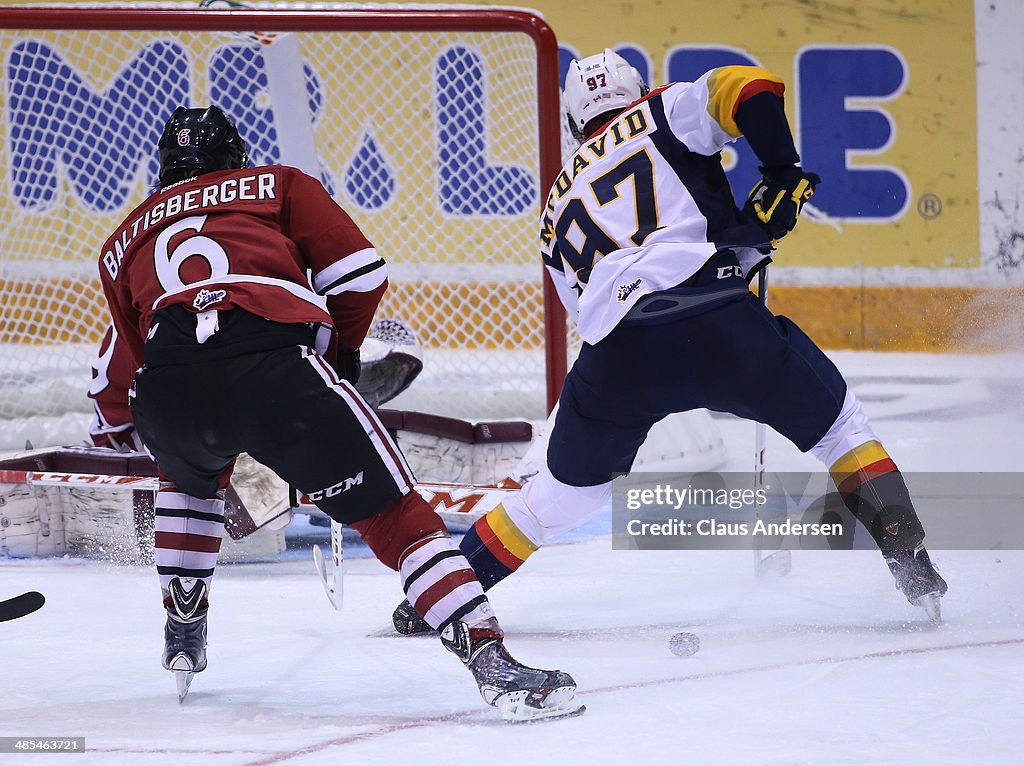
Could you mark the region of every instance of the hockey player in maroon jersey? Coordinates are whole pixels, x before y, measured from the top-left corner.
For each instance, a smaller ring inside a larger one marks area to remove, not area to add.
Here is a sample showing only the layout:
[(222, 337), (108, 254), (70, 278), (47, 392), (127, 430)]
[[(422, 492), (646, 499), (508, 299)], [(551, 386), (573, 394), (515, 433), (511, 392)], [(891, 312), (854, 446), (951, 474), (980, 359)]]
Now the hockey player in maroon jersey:
[[(774, 74), (758, 67), (728, 66), (712, 70), (692, 83), (673, 83), (651, 93), (635, 68), (611, 50), (569, 64), (564, 95), (570, 128), (581, 145), (556, 179), (541, 218), (541, 255), (560, 297), (585, 342), (563, 388), (544, 467), (522, 491), (478, 520), (460, 545), (486, 589), (508, 576), (549, 538), (581, 524), (609, 501), (613, 474), (627, 472), (652, 425), (669, 414), (703, 407), (766, 423), (827, 466), (848, 509), (871, 533), (904, 596), (936, 620), (946, 583), (935, 570), (923, 545), (924, 531), (899, 470), (873, 432), (859, 402), (833, 363), (789, 318), (772, 315), (749, 291), (746, 284), (769, 258), (773, 243), (792, 231), (819, 178), (802, 170), (783, 106), (784, 83)], [(762, 177), (741, 210), (734, 199), (718, 153), (742, 134), (761, 162)], [(405, 634), (429, 629), (407, 601), (393, 613), (396, 629)]]
[(352, 384), (360, 371), (357, 352), (388, 282), (385, 262), (319, 182), (294, 168), (279, 166), (249, 168), (244, 143), (234, 126), (216, 106), (203, 109), (178, 108), (168, 120), (159, 142), (160, 188), (129, 215), (104, 244), (98, 268), (116, 331), (139, 369), (130, 398), (131, 421), (158, 464), (162, 482), (156, 500), (156, 544), (166, 621), (163, 665), (176, 673), (182, 699), (194, 674), (206, 668), (208, 593), (223, 530), (224, 492), (236, 457), (244, 450), (315, 501), (329, 516), (358, 530), (378, 559), (400, 573), (403, 588), (448, 648), (472, 671), (483, 697), (512, 721), (580, 712), (573, 679), (565, 673), (524, 667), (506, 652), (500, 627), (473, 571), (449, 537), (441, 520), (413, 489), (413, 477), (399, 449)]

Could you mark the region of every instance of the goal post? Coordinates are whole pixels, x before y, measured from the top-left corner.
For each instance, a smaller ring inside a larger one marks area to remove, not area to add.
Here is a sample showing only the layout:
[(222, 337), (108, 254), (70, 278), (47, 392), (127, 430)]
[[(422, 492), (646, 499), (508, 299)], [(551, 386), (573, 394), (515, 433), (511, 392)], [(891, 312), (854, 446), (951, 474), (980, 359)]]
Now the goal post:
[[(425, 372), (397, 406), (468, 417), (543, 417), (557, 399), (566, 370), (566, 320), (538, 257), (537, 234), (539, 208), (562, 163), (557, 41), (542, 18), (522, 9), (450, 7), (240, 10), (62, 5), (0, 8), (0, 41), (6, 102), (0, 135), (3, 164), (0, 197), (0, 449), (81, 441), (85, 430), (57, 435), (33, 424), (50, 418), (79, 429), (88, 418), (89, 364), (108, 321), (95, 266), (103, 240), (156, 184), (156, 138), (174, 106), (218, 103), (238, 125), (256, 164), (293, 164), (320, 178), (388, 260), (393, 283), (378, 313), (411, 323), (424, 345)], [(22, 424), (5, 442), (3, 421)]]

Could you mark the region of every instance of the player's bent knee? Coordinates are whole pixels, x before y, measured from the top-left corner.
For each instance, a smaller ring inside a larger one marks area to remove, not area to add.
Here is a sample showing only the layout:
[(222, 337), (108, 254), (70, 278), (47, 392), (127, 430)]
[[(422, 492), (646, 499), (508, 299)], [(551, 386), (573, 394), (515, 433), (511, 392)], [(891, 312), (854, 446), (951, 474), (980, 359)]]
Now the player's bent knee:
[(830, 467), (842, 456), (868, 442), (877, 440), (867, 416), (864, 412), (859, 401), (853, 392), (848, 389), (840, 412), (833, 424), (823, 438), (811, 448), (810, 452), (826, 466)]
[(537, 475), (527, 482), (521, 493), (511, 500), (504, 503), (506, 511), (515, 525), (536, 545), (542, 545), (553, 537), (576, 528), (586, 522), (605, 506), (611, 496), (611, 482), (592, 486), (578, 487), (565, 484), (554, 477), (546, 465)]
[(386, 508), (383, 512), (350, 524), (355, 529), (380, 561), (390, 568), (397, 571), (404, 554), (419, 541), (439, 535), (448, 536), (448, 532), (440, 518), (417, 492), (411, 491), (399, 500)]

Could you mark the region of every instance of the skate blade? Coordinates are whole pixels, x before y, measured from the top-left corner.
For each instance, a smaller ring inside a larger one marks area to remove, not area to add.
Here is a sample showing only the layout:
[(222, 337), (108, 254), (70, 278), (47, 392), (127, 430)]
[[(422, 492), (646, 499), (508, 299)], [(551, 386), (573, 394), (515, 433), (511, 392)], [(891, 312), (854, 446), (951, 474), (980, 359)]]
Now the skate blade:
[(791, 551), (785, 549), (773, 552), (758, 560), (756, 570), (758, 579), (778, 579), (784, 577), (791, 571), (792, 565)]
[(178, 693), (179, 705), (183, 702), (188, 693), (193, 678), (195, 674), (194, 666), (190, 658), (185, 653), (178, 653), (173, 658), (166, 667), (174, 673)]
[(942, 621), (941, 611), (940, 596), (936, 593), (932, 593), (921, 597), (913, 604), (923, 608), (932, 624), (936, 626), (941, 625)]
[(174, 672), (178, 695), (179, 704), (182, 704), (188, 694), (195, 672), (178, 670)]
[(513, 723), (526, 723), (581, 715), (586, 709), (583, 703), (575, 697), (575, 687), (562, 687), (551, 692), (544, 698), (543, 708), (527, 704), (529, 690), (520, 690), (499, 695), (492, 704), (499, 709), (504, 720)]

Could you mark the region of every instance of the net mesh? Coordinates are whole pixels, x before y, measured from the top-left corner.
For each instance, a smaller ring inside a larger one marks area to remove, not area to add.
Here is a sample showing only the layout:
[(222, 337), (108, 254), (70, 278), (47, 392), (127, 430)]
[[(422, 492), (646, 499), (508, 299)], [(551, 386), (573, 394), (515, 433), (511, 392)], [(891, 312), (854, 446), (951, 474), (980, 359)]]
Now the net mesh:
[[(238, 125), (255, 164), (293, 163), (319, 177), (389, 262), (392, 285), (377, 315), (406, 320), (419, 335), (424, 348), (425, 372), (396, 405), (467, 417), (544, 415), (544, 309), (535, 229), (540, 196), (536, 45), (528, 35), (515, 32), (267, 33), (96, 31), (0, 31), (6, 101), (0, 143), (4, 164), (0, 215), (0, 420), (88, 413), (89, 366), (108, 320), (95, 265), (102, 242), (156, 184), (155, 145), (164, 121), (176, 105), (219, 104)], [(20, 429), (17, 437), (49, 444), (55, 437)]]

